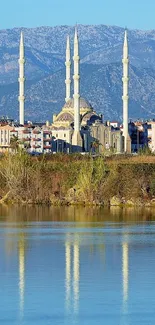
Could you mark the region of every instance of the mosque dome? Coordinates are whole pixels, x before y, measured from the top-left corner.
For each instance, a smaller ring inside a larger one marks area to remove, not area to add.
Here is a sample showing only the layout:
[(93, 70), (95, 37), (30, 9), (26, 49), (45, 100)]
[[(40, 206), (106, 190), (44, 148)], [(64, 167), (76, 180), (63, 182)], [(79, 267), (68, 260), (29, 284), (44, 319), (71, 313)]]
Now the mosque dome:
[[(90, 103), (86, 100), (84, 98), (80, 97), (80, 108), (87, 108), (92, 109), (92, 107)], [(71, 99), (65, 103), (64, 108), (70, 108), (74, 109), (74, 100), (73, 98)]]
[[(92, 111), (93, 109), (90, 103), (85, 99), (81, 97), (80, 98), (80, 113), (82, 116), (88, 112)], [(74, 112), (74, 100), (73, 98), (66, 102), (63, 108), (63, 111), (69, 111)]]
[(57, 118), (56, 121), (59, 122), (73, 122), (74, 120), (74, 116), (71, 114), (67, 112), (62, 112), (64, 113), (60, 113)]

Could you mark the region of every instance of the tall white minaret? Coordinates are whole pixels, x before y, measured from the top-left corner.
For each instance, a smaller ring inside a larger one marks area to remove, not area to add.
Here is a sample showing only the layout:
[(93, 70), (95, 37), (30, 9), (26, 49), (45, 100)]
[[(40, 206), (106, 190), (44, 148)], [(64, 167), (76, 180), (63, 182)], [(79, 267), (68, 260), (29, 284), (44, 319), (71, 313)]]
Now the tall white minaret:
[(73, 94), (74, 102), (74, 131), (72, 140), (72, 144), (76, 147), (77, 147), (78, 151), (80, 150), (80, 146), (82, 150), (82, 140), (80, 132), (80, 86), (79, 63), (80, 59), (79, 54), (79, 43), (78, 39), (77, 28), (75, 29), (74, 44), (74, 58), (73, 56), (74, 64), (74, 77), (73, 75), (74, 83), (74, 96)]
[(125, 30), (124, 42), (123, 51), (123, 61), (122, 59), (123, 67), (123, 79), (122, 77), (123, 85), (123, 94), (122, 98), (123, 102), (123, 127), (124, 145), (124, 150), (126, 153), (128, 149), (127, 147), (127, 143), (129, 135), (128, 134), (128, 102), (129, 98), (128, 93), (129, 73), (129, 67), (128, 48), (128, 43), (127, 34), (127, 30)]
[(66, 54), (66, 63), (65, 61), (66, 69), (66, 81), (65, 79), (66, 87), (66, 96), (65, 101), (67, 102), (71, 97), (70, 98), (71, 90), (70, 92), (71, 78), (71, 62), (70, 47), (70, 39), (68, 35), (67, 39)]
[(25, 62), (24, 53), (24, 42), (23, 33), (21, 32), (20, 44), (19, 55), (19, 80), (18, 78), (19, 84), (19, 99), (18, 97), (19, 103), (19, 121), (21, 125), (24, 125), (24, 103), (25, 99), (24, 92), (24, 84), (25, 80), (24, 75), (24, 66)]

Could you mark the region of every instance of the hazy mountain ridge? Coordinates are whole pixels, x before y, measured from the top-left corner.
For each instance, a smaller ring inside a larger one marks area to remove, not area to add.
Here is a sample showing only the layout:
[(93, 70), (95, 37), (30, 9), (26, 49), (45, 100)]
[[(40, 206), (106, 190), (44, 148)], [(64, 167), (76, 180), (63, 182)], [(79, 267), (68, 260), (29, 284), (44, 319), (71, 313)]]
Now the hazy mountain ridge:
[[(31, 29), (21, 29), (24, 31), (26, 64), (25, 68), (26, 80), (26, 94), (25, 111), (27, 119), (38, 120), (52, 119), (53, 112), (59, 112), (64, 103), (65, 93), (65, 56), (66, 38), (69, 33), (71, 36), (71, 50), (73, 56), (73, 46), (74, 28), (66, 26), (59, 26), (55, 27), (42, 27)], [(79, 25), (78, 28), (80, 43), (81, 71), (81, 95), (87, 98), (98, 112), (102, 112), (106, 119), (121, 119), (122, 113), (122, 51), (124, 31), (121, 27), (117, 27), (100, 25), (96, 26), (87, 26)], [(155, 117), (155, 31), (144, 31), (132, 30), (128, 31), (130, 59), (130, 107), (129, 116), (132, 118), (151, 118)], [(15, 28), (11, 30), (0, 30), (0, 115), (7, 115), (18, 118), (18, 64), (20, 29)]]

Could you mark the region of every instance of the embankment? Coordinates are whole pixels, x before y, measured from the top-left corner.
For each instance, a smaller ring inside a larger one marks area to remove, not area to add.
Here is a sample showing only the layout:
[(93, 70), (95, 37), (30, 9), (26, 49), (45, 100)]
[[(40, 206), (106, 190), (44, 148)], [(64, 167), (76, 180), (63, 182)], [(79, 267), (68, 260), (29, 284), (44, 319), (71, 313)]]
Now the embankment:
[(48, 156), (32, 157), (22, 152), (13, 155), (6, 155), (0, 158), (0, 203), (8, 203), (47, 204), (60, 205), (64, 204), (69, 205), (79, 204), (86, 205), (125, 205), (132, 206), (136, 205), (155, 206), (155, 156), (136, 157), (114, 156), (110, 158), (100, 157), (92, 158), (91, 156), (73, 155), (65, 155), (61, 154)]

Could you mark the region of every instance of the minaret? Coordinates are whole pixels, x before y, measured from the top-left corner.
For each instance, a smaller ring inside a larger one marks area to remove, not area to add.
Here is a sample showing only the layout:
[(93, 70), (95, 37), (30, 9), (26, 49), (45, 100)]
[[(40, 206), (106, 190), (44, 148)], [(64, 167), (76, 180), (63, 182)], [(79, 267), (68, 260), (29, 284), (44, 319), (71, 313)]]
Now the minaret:
[(74, 131), (72, 139), (72, 145), (75, 146), (75, 150), (79, 151), (82, 150), (82, 140), (80, 132), (80, 88), (80, 84), (79, 79), (80, 81), (79, 68), (79, 59), (80, 61), (79, 54), (79, 44), (77, 32), (77, 29), (75, 29), (74, 44), (74, 58), (73, 56), (74, 64), (74, 77), (73, 75), (74, 83), (74, 96), (73, 94), (74, 102)]
[(123, 61), (122, 59), (123, 66), (123, 79), (122, 77), (123, 85), (123, 94), (122, 98), (123, 102), (123, 127), (124, 145), (124, 152), (129, 152), (130, 150), (128, 147), (129, 136), (128, 131), (128, 102), (129, 98), (128, 94), (129, 70), (129, 66), (128, 49), (127, 30), (125, 30), (124, 42), (123, 51)]
[(70, 89), (71, 79), (70, 80), (71, 74), (71, 63), (70, 48), (70, 39), (68, 35), (67, 39), (66, 54), (66, 63), (65, 61), (66, 69), (66, 81), (65, 79), (66, 87), (66, 96), (65, 101), (68, 102), (66, 101), (70, 100), (70, 93), (71, 93)]
[(19, 121), (21, 125), (24, 125), (24, 99), (25, 101), (24, 92), (24, 84), (25, 80), (24, 75), (24, 66), (25, 62), (24, 55), (24, 41), (23, 34), (21, 31), (20, 46), (19, 53), (20, 51), (19, 58), (19, 80), (18, 78), (19, 84), (19, 117)]

